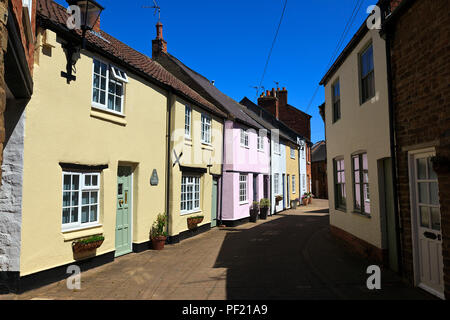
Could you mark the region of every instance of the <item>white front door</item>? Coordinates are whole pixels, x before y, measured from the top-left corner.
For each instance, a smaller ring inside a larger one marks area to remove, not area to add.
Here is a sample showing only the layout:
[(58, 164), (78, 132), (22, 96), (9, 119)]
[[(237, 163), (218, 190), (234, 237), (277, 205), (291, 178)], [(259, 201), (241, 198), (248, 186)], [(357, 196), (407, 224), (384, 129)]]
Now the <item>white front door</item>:
[(411, 177), (412, 207), (415, 224), (415, 251), (416, 279), (418, 286), (442, 298), (444, 297), (444, 285), (443, 266), (442, 243), (441, 220), (438, 180), (437, 174), (434, 172), (431, 160), (435, 153), (415, 153), (411, 158)]

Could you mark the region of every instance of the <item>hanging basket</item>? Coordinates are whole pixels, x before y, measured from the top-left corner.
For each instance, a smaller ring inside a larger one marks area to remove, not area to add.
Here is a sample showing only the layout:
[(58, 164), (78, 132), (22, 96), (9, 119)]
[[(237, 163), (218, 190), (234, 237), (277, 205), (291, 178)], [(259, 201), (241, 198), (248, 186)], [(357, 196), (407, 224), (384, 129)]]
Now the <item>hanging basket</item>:
[(103, 244), (104, 240), (104, 239), (96, 241), (87, 243), (80, 242), (73, 242), (72, 245), (72, 249), (74, 253), (78, 253), (95, 250), (96, 249), (100, 247)]
[(187, 218), (187, 223), (189, 231), (190, 230), (197, 228), (197, 225), (203, 222), (204, 218), (205, 217), (194, 217), (190, 218)]

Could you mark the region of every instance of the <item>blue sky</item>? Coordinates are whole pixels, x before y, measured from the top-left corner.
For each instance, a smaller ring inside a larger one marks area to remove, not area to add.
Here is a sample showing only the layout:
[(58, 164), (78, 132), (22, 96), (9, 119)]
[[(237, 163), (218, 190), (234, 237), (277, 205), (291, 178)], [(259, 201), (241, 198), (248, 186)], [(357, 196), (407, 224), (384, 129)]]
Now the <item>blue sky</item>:
[[(193, 69), (211, 80), (215, 80), (217, 88), (239, 102), (245, 95), (254, 101), (257, 93), (253, 87), (259, 85), (267, 58), (282, 11), (284, 0), (157, 0), (161, 10), (161, 20), (164, 25), (164, 37), (168, 44), (168, 51)], [(290, 104), (312, 115), (312, 142), (324, 139), (324, 126), (317, 107), (324, 102), (324, 88), (320, 88), (309, 110), (306, 109), (321, 79), (325, 72), (341, 35), (357, 1), (353, 0), (288, 0), (286, 11), (263, 84), (266, 90), (276, 86), (274, 81), (280, 82), (280, 87), (286, 87)], [(153, 9), (142, 9), (143, 5), (149, 6), (153, 4), (152, 0), (96, 0), (106, 8), (101, 17), (101, 29), (141, 52), (151, 56), (151, 41), (155, 38), (157, 17), (153, 15)], [(367, 16), (366, 9), (370, 4), (376, 4), (377, 0), (364, 0), (360, 10), (341, 48), (345, 46)], [(62, 0), (56, 1), (66, 6), (66, 2)]]

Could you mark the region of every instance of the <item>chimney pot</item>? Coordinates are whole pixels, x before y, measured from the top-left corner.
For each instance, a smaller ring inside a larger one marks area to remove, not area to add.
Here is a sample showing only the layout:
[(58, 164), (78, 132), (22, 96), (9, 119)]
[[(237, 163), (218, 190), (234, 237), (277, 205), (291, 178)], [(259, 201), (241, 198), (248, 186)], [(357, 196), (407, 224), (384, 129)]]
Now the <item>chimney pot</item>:
[(152, 58), (154, 59), (158, 57), (162, 52), (167, 53), (167, 43), (163, 38), (163, 25), (160, 21), (156, 24), (156, 28), (157, 34), (156, 39), (152, 41)]

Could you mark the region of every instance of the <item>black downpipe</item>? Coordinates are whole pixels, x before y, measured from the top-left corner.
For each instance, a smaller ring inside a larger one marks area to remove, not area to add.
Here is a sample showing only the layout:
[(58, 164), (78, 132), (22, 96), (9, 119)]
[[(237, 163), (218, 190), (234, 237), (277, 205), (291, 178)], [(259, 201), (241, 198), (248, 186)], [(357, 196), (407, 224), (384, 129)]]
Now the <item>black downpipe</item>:
[(403, 231), (402, 230), (399, 213), (399, 204), (397, 188), (398, 184), (397, 163), (396, 149), (397, 149), (396, 143), (395, 128), (395, 118), (393, 100), (392, 75), (391, 54), (391, 36), (389, 31), (387, 31), (385, 36), (386, 40), (386, 56), (387, 68), (388, 94), (389, 116), (390, 141), (392, 164), (392, 172), (393, 186), (394, 208), (397, 252), (398, 272), (401, 275), (403, 271), (402, 263), (401, 242), (401, 237), (400, 235)]
[(166, 134), (167, 152), (166, 156), (167, 156), (166, 162), (167, 166), (166, 177), (166, 216), (167, 220), (166, 229), (167, 234), (169, 235), (170, 208), (170, 178), (171, 160), (170, 162), (171, 156), (171, 116), (172, 106), (173, 94), (171, 90), (168, 90), (167, 105), (167, 130)]
[(227, 119), (226, 121), (226, 118), (223, 122), (223, 136), (222, 145), (223, 143), (222, 150), (222, 165), (221, 163), (222, 170), (221, 168), (222, 175), (220, 181), (220, 213), (219, 218), (220, 216), (219, 223), (220, 223), (219, 226), (223, 225), (222, 218), (223, 220), (223, 186), (224, 172), (223, 167), (224, 169), (225, 155), (225, 127)]

